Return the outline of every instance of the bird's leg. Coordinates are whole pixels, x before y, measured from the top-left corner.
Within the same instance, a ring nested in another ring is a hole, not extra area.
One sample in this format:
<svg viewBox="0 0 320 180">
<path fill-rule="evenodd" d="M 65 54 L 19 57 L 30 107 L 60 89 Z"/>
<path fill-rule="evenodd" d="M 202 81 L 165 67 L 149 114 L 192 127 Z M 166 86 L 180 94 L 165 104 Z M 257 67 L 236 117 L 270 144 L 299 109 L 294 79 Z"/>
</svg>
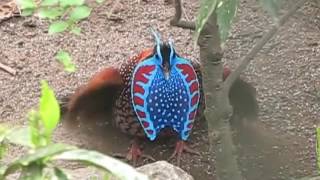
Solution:
<svg viewBox="0 0 320 180">
<path fill-rule="evenodd" d="M 178 140 L 176 144 L 175 149 L 173 153 L 170 157 L 169 160 L 173 159 L 175 156 L 177 159 L 177 163 L 179 167 L 180 165 L 182 154 L 184 152 L 197 155 L 201 155 L 200 154 L 198 151 L 194 150 L 188 146 L 187 146 L 186 142 L 182 140 Z"/>
<path fill-rule="evenodd" d="M 114 156 L 126 159 L 127 160 L 132 162 L 134 167 L 137 163 L 139 159 L 140 158 L 144 158 L 150 160 L 155 161 L 155 160 L 152 156 L 144 154 L 143 153 L 139 145 L 139 140 L 136 138 L 132 140 L 131 148 L 130 146 L 129 151 L 126 155 L 118 154 L 114 154 Z"/>
</svg>

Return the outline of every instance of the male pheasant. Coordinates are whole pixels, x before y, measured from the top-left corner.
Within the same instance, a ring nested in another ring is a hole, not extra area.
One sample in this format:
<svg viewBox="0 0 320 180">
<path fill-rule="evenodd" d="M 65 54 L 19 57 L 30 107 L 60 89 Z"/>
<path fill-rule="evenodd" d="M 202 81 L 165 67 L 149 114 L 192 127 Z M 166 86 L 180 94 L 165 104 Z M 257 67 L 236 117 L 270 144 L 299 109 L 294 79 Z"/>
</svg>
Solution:
<svg viewBox="0 0 320 180">
<path fill-rule="evenodd" d="M 94 75 L 88 83 L 82 87 L 72 96 L 68 105 L 68 110 L 69 114 L 76 115 L 79 110 L 85 110 L 98 108 L 96 101 L 101 103 L 101 97 L 107 97 L 102 102 L 106 110 L 111 109 L 113 116 L 113 123 L 123 132 L 132 136 L 134 140 L 127 156 L 127 160 L 132 160 L 134 164 L 141 157 L 148 157 L 143 154 L 139 147 L 138 140 L 146 137 L 152 142 L 159 136 L 178 134 L 178 140 L 174 152 L 170 158 L 177 157 L 178 163 L 179 164 L 183 152 L 200 154 L 187 146 L 186 142 L 193 127 L 194 120 L 201 119 L 204 113 L 205 103 L 200 66 L 198 62 L 188 60 L 179 55 L 176 51 L 172 42 L 167 43 L 161 42 L 157 34 L 154 32 L 156 43 L 154 47 L 143 51 L 138 55 L 123 63 L 119 68 L 109 67 Z M 224 68 L 224 78 L 230 73 L 230 69 Z"/>
<path fill-rule="evenodd" d="M 75 113 L 83 105 L 84 101 L 94 94 L 104 93 L 108 92 L 111 99 L 107 102 L 112 107 L 114 123 L 121 131 L 134 137 L 134 141 L 127 157 L 134 162 L 142 155 L 136 140 L 141 137 L 146 137 L 153 142 L 159 135 L 175 132 L 180 136 L 174 152 L 171 158 L 177 156 L 179 164 L 182 152 L 197 153 L 186 145 L 185 141 L 187 141 L 193 126 L 194 120 L 202 116 L 204 109 L 204 97 L 202 89 L 202 84 L 200 68 L 200 64 L 186 59 L 177 54 L 171 41 L 169 43 L 161 41 L 156 33 L 154 33 L 156 41 L 155 47 L 143 51 L 138 55 L 123 63 L 118 69 L 110 67 L 103 70 L 95 75 L 86 85 L 76 92 L 71 99 L 68 107 L 69 113 Z"/>
</svg>

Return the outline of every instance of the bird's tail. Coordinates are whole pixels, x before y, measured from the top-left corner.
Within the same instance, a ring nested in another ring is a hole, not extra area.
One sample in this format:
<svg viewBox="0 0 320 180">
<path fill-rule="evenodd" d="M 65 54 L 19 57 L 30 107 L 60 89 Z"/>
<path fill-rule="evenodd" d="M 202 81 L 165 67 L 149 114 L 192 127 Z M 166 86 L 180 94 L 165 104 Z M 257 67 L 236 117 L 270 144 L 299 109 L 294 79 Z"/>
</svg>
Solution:
<svg viewBox="0 0 320 180">
<path fill-rule="evenodd" d="M 122 80 L 120 75 L 117 69 L 111 68 L 107 68 L 96 74 L 90 79 L 88 83 L 81 87 L 70 97 L 68 103 L 64 106 L 66 106 L 66 114 L 68 115 L 68 119 L 74 119 L 82 114 L 87 116 L 92 115 L 103 112 L 104 113 L 112 113 L 112 109 L 115 101 L 119 93 L 122 88 Z"/>
</svg>

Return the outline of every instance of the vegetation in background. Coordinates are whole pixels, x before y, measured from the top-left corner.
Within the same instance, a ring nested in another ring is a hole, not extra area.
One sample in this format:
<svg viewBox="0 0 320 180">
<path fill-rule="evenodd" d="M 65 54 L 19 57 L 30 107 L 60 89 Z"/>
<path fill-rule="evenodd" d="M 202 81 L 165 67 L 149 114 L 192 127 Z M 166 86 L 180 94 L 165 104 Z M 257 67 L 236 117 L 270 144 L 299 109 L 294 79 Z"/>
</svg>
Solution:
<svg viewBox="0 0 320 180">
<path fill-rule="evenodd" d="M 54 163 L 57 160 L 68 160 L 82 162 L 103 170 L 106 174 L 106 179 L 108 179 L 109 174 L 113 174 L 121 179 L 128 180 L 136 179 L 137 180 L 148 180 L 146 176 L 139 173 L 132 167 L 120 161 L 108 156 L 95 151 L 84 150 L 70 145 L 52 142 L 52 135 L 60 120 L 60 108 L 53 91 L 49 86 L 46 81 L 41 81 L 41 95 L 38 110 L 31 110 L 28 116 L 28 127 L 25 127 L 10 129 L 4 125 L 0 125 L 0 157 L 3 158 L 10 144 L 14 144 L 25 147 L 28 152 L 20 157 L 7 164 L 2 163 L 0 170 L 0 179 L 4 179 L 9 175 L 20 171 L 19 179 L 41 180 L 44 179 L 59 179 L 64 180 L 69 179 L 69 176 L 65 173 L 63 169 Z"/>
<path fill-rule="evenodd" d="M 222 43 L 226 41 L 228 37 L 229 32 L 231 28 L 233 18 L 235 17 L 237 9 L 239 4 L 239 0 L 202 0 L 199 12 L 197 16 L 196 23 L 196 28 L 195 33 L 196 41 L 197 41 L 204 26 L 208 21 L 210 16 L 214 13 L 218 14 L 217 15 L 217 24 L 219 28 L 219 32 L 221 41 Z M 263 8 L 268 11 L 275 21 L 277 21 L 278 20 L 279 8 L 282 1 L 283 0 L 259 0 Z"/>
<path fill-rule="evenodd" d="M 237 8 L 239 4 L 238 0 L 202 0 L 200 10 L 196 20 L 194 29 L 182 24 L 192 24 L 192 22 L 187 22 L 181 23 L 181 0 L 175 0 L 179 2 L 180 7 L 176 7 L 176 13 L 174 19 L 176 23 L 172 25 L 195 30 L 196 41 L 200 49 L 200 59 L 203 64 L 204 82 L 205 91 L 211 91 L 205 95 L 207 108 L 205 114 L 208 121 L 208 134 L 210 145 L 210 150 L 215 152 L 216 160 L 211 164 L 215 166 L 216 172 L 219 179 L 227 180 L 232 179 L 244 179 L 238 163 L 237 150 L 233 142 L 232 134 L 229 121 L 233 110 L 229 102 L 229 90 L 242 71 L 244 71 L 250 62 L 270 39 L 274 36 L 280 27 L 301 7 L 308 1 L 306 0 L 297 0 L 293 2 L 287 12 L 279 17 L 279 8 L 282 1 L 278 0 L 259 0 L 262 6 L 272 17 L 274 22 L 269 28 L 267 27 L 265 33 L 242 59 L 237 68 L 229 75 L 225 81 L 222 81 L 223 63 L 222 64 L 223 50 L 223 45 L 227 38 L 232 25 L 232 21 L 236 14 Z M 219 143 L 216 143 L 216 134 L 218 135 Z"/>
<path fill-rule="evenodd" d="M 89 17 L 91 13 L 92 8 L 87 5 L 84 0 L 23 0 L 18 0 L 18 4 L 21 11 L 24 16 L 36 15 L 42 19 L 46 19 L 50 21 L 50 24 L 48 29 L 48 33 L 51 34 L 59 33 L 63 32 L 68 31 L 76 35 L 81 35 L 81 29 L 78 25 L 79 22 Z M 74 72 L 76 69 L 75 65 L 72 63 L 72 59 L 69 53 L 61 49 L 56 55 L 56 59 L 63 65 L 65 70 L 70 73 Z M 101 4 L 104 0 L 96 0 L 97 4 Z"/>
<path fill-rule="evenodd" d="M 69 72 L 70 73 L 75 72 L 76 68 L 74 63 L 73 65 L 72 59 L 68 52 L 64 51 L 65 50 L 61 50 L 56 54 L 55 58 L 64 66 L 65 71 Z"/>
<path fill-rule="evenodd" d="M 317 127 L 316 130 L 316 139 L 317 137 L 316 146 L 317 161 L 317 164 L 319 172 L 320 172 L 320 127 Z"/>
<path fill-rule="evenodd" d="M 21 171 L 20 179 L 46 179 L 55 177 L 59 179 L 67 179 L 68 177 L 62 169 L 54 165 L 53 161 L 59 159 L 83 161 L 103 169 L 107 170 L 107 172 L 119 175 L 123 175 L 123 179 L 130 178 L 134 175 L 138 178 L 143 179 L 147 179 L 129 166 L 114 159 L 94 151 L 90 151 L 79 149 L 73 146 L 62 144 L 52 142 L 52 134 L 58 123 L 60 118 L 60 109 L 54 95 L 52 90 L 45 81 L 42 81 L 42 94 L 39 109 L 31 111 L 28 116 L 29 124 L 29 128 L 22 128 L 8 129 L 4 125 L 0 126 L 0 158 L 5 156 L 8 143 L 17 144 L 28 148 L 30 152 L 7 165 L 2 165 L 0 169 L 0 179 L 14 172 Z M 20 5 L 23 15 L 27 15 L 37 14 L 40 18 L 47 19 L 51 22 L 48 32 L 50 34 L 59 33 L 69 31 L 77 35 L 81 34 L 81 28 L 77 25 L 80 21 L 86 19 L 90 14 L 93 9 L 86 5 L 84 0 L 43 0 L 38 4 L 32 0 L 20 0 Z M 195 32 L 196 42 L 201 38 L 208 22 L 215 22 L 218 26 L 218 32 L 214 38 L 219 40 L 220 46 L 228 39 L 228 35 L 239 4 L 239 0 L 202 0 L 200 9 L 195 23 Z M 260 0 L 263 8 L 269 12 L 277 26 L 279 22 L 279 10 L 280 0 Z M 66 71 L 70 72 L 74 72 L 76 68 L 72 61 L 71 56 L 66 52 L 62 50 L 56 54 L 56 59 L 64 65 Z M 319 169 L 320 156 L 319 149 L 320 130 L 317 128 L 317 153 Z M 250 63 L 247 59 L 253 56 L 250 51 L 243 61 L 246 64 Z M 211 71 L 217 67 L 204 64 Z M 264 45 L 261 43 L 260 47 L 256 46 L 252 49 L 257 51 Z M 227 80 L 223 86 L 230 84 L 231 80 Z M 239 71 L 238 74 L 243 70 L 246 65 L 244 64 Z M 237 162 L 232 160 L 233 154 L 228 154 L 231 158 L 231 162 Z M 222 176 L 218 178 L 225 179 L 230 176 Z M 102 3 L 104 0 L 96 0 L 97 3 Z M 211 105 L 220 101 L 212 102 L 207 103 Z M 222 165 L 218 160 L 216 166 Z M 228 169 L 223 169 L 229 174 Z M 236 166 L 237 163 L 230 163 Z M 221 77 L 211 77 L 215 79 Z M 271 33 L 269 39 L 273 36 Z M 120 166 L 116 166 L 112 163 L 114 163 Z M 204 74 L 212 74 L 206 72 Z M 274 34 L 277 29 L 272 33 Z M 214 81 L 204 83 L 210 83 Z"/>
<path fill-rule="evenodd" d="M 62 32 L 68 30 L 75 34 L 81 34 L 81 28 L 77 26 L 77 23 L 82 20 L 87 18 L 91 13 L 92 8 L 85 4 L 85 0 L 40 0 L 42 1 L 36 0 L 18 0 L 20 10 L 22 11 L 22 15 L 29 16 L 35 14 L 39 17 L 43 19 L 47 19 L 51 21 L 49 28 L 48 33 L 51 34 Z M 98 3 L 100 3 L 103 1 L 99 0 Z"/>
</svg>

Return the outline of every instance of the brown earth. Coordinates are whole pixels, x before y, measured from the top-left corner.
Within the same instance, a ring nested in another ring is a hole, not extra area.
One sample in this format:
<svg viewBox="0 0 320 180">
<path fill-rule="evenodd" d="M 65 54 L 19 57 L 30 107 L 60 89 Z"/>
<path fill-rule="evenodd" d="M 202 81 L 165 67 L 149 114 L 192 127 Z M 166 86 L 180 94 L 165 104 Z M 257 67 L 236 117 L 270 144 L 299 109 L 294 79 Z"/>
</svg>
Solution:
<svg viewBox="0 0 320 180">
<path fill-rule="evenodd" d="M 0 123 L 7 123 L 11 126 L 26 125 L 26 114 L 32 108 L 37 106 L 39 94 L 39 83 L 41 79 L 46 79 L 60 98 L 72 93 L 80 85 L 86 82 L 93 73 L 111 64 L 116 65 L 134 55 L 143 49 L 152 45 L 149 27 L 156 27 L 166 39 L 170 34 L 174 37 L 176 48 L 181 54 L 190 59 L 199 59 L 198 50 L 193 49 L 192 31 L 184 30 L 169 25 L 169 21 L 174 11 L 173 6 L 160 1 L 141 2 L 124 0 L 115 9 L 115 18 L 109 20 L 106 14 L 112 7 L 113 3 L 107 3 L 94 9 L 89 19 L 80 23 L 83 32 L 80 37 L 70 34 L 60 34 L 51 36 L 47 34 L 48 22 L 33 18 L 14 18 L 0 24 L 0 62 L 18 70 L 14 77 L 0 69 Z M 260 110 L 257 123 L 244 130 L 234 132 L 243 172 L 247 179 L 287 179 L 291 177 L 299 177 L 316 174 L 315 141 L 315 127 L 319 124 L 320 110 L 320 12 L 320 8 L 314 3 L 309 3 L 296 13 L 267 45 L 263 49 L 249 66 L 243 77 L 257 89 L 257 94 Z M 236 67 L 241 59 L 269 27 L 271 20 L 254 0 L 242 0 L 238 12 L 231 35 L 225 47 L 225 61 L 232 67 Z M 92 126 L 85 130 L 76 126 L 71 129 L 60 126 L 55 133 L 55 140 L 76 145 L 110 154 L 112 152 L 125 152 L 130 140 L 109 125 L 105 126 Z M 188 171 L 197 179 L 212 179 L 214 175 L 214 167 L 210 167 L 206 132 L 204 124 L 194 130 L 191 141 L 197 150 L 201 151 L 201 157 L 186 155 L 182 164 L 182 168 Z M 67 74 L 53 57 L 59 49 L 65 49 L 71 53 L 78 68 L 75 74 Z M 148 143 L 144 145 L 147 153 L 153 155 L 158 159 L 166 159 L 173 150 L 170 146 L 173 142 L 165 140 L 158 143 Z M 184 4 L 188 16 L 193 18 L 199 3 L 195 0 Z M 21 148 L 13 148 L 7 159 L 11 159 L 19 155 Z M 82 166 L 65 166 L 75 172 L 82 170 Z M 82 172 L 78 177 L 85 177 L 87 171 Z M 90 117 L 90 121 L 102 118 L 98 117 Z"/>
</svg>

